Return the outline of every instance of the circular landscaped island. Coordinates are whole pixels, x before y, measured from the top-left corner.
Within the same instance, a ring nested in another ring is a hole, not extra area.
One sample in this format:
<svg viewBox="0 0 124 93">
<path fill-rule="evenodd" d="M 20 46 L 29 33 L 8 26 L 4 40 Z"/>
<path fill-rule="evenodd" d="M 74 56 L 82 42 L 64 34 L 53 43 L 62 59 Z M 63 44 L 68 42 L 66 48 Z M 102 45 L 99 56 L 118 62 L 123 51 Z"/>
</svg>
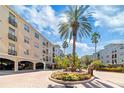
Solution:
<svg viewBox="0 0 124 93">
<path fill-rule="evenodd" d="M 68 72 L 59 71 L 52 73 L 50 77 L 49 78 L 51 81 L 62 84 L 79 84 L 87 82 L 91 80 L 92 78 L 93 80 L 93 76 L 92 75 L 87 73 L 88 72 Z"/>
</svg>

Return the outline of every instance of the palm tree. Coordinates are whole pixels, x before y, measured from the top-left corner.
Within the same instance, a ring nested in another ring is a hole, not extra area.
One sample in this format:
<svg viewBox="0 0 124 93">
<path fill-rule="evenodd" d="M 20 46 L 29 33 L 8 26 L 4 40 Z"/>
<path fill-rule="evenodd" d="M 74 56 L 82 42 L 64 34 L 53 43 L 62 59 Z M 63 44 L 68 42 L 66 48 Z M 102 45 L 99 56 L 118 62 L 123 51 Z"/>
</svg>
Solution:
<svg viewBox="0 0 124 93">
<path fill-rule="evenodd" d="M 68 9 L 65 13 L 66 17 L 67 15 L 67 20 L 66 22 L 62 21 L 64 22 L 60 22 L 59 27 L 59 32 L 61 36 L 61 38 L 64 38 L 66 40 L 69 38 L 70 41 L 73 37 L 73 65 L 75 65 L 75 54 L 76 46 L 77 36 L 79 36 L 79 38 L 86 37 L 90 36 L 90 34 L 92 31 L 91 32 L 92 28 L 91 25 L 88 21 L 90 15 L 91 17 L 91 13 L 86 13 L 86 12 L 89 7 L 88 5 L 84 6 L 69 6 Z"/>
<path fill-rule="evenodd" d="M 100 39 L 100 35 L 99 32 L 96 32 L 92 33 L 92 39 L 91 37 L 92 43 L 96 44 L 95 45 L 95 53 L 96 55 L 96 51 L 98 40 Z"/>
<path fill-rule="evenodd" d="M 64 53 L 65 55 L 65 50 L 68 46 L 68 44 L 66 40 L 64 40 L 64 42 L 62 46 L 64 49 Z"/>
</svg>

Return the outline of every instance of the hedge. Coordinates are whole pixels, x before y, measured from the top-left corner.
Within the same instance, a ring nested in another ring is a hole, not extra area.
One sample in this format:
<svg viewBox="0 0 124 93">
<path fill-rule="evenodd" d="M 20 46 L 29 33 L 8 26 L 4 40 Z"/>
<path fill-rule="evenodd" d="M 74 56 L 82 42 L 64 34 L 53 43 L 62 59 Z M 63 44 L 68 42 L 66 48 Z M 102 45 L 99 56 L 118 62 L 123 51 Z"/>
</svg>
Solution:
<svg viewBox="0 0 124 93">
<path fill-rule="evenodd" d="M 124 74 L 124 67 L 112 68 L 104 67 L 106 68 L 102 68 L 96 69 L 100 71 L 104 71 L 117 72 L 123 72 Z"/>
</svg>

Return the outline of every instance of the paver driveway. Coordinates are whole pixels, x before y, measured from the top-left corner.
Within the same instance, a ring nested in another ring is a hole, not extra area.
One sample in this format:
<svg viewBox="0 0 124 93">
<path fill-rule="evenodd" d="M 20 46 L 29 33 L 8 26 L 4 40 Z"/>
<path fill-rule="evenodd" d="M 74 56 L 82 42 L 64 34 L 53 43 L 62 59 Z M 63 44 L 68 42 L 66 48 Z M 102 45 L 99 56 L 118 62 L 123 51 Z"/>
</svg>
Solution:
<svg viewBox="0 0 124 93">
<path fill-rule="evenodd" d="M 51 87 L 56 88 L 62 88 L 66 86 L 59 84 L 53 82 L 48 79 L 48 76 L 54 71 L 37 71 L 35 72 L 23 73 L 17 74 L 5 75 L 1 75 L 0 78 L 0 87 L 3 88 L 1 87 L 12 88 L 53 88 Z M 113 83 L 106 80 L 100 79 L 98 75 L 98 74 L 97 72 L 98 79 L 97 77 L 93 80 L 87 83 L 81 84 L 70 86 L 67 87 L 73 87 L 77 88 L 75 87 L 79 88 L 77 87 L 82 88 L 102 88 L 100 87 L 104 88 L 106 87 L 108 88 L 112 88 L 116 87 L 117 88 L 121 86 L 118 85 Z"/>
</svg>

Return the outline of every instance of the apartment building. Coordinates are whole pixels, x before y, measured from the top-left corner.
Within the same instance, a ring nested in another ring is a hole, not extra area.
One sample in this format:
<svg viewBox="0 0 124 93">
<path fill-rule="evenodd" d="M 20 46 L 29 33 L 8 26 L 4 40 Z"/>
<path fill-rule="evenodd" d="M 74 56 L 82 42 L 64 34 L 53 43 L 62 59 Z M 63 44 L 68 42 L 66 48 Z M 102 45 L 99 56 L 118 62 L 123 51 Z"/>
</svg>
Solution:
<svg viewBox="0 0 124 93">
<path fill-rule="evenodd" d="M 53 48 L 53 59 L 55 56 L 64 57 L 64 54 L 59 45 L 54 45 Z M 53 61 L 54 63 L 54 58 Z"/>
<path fill-rule="evenodd" d="M 16 71 L 24 69 L 41 69 L 45 68 L 47 64 L 52 64 L 53 62 L 53 44 L 50 42 L 36 30 L 28 23 L 17 14 L 8 6 L 0 6 L 0 70 L 12 70 Z"/>
<path fill-rule="evenodd" d="M 63 52 L 60 47 L 59 45 L 54 45 L 53 48 L 53 52 L 54 56 L 63 56 Z"/>
<path fill-rule="evenodd" d="M 95 59 L 95 58 L 100 59 L 103 63 L 108 64 L 124 64 L 124 44 L 120 43 L 122 44 L 118 43 L 114 43 L 107 45 L 104 47 L 105 48 L 99 51 L 95 54 L 92 55 L 92 58 Z"/>
</svg>

